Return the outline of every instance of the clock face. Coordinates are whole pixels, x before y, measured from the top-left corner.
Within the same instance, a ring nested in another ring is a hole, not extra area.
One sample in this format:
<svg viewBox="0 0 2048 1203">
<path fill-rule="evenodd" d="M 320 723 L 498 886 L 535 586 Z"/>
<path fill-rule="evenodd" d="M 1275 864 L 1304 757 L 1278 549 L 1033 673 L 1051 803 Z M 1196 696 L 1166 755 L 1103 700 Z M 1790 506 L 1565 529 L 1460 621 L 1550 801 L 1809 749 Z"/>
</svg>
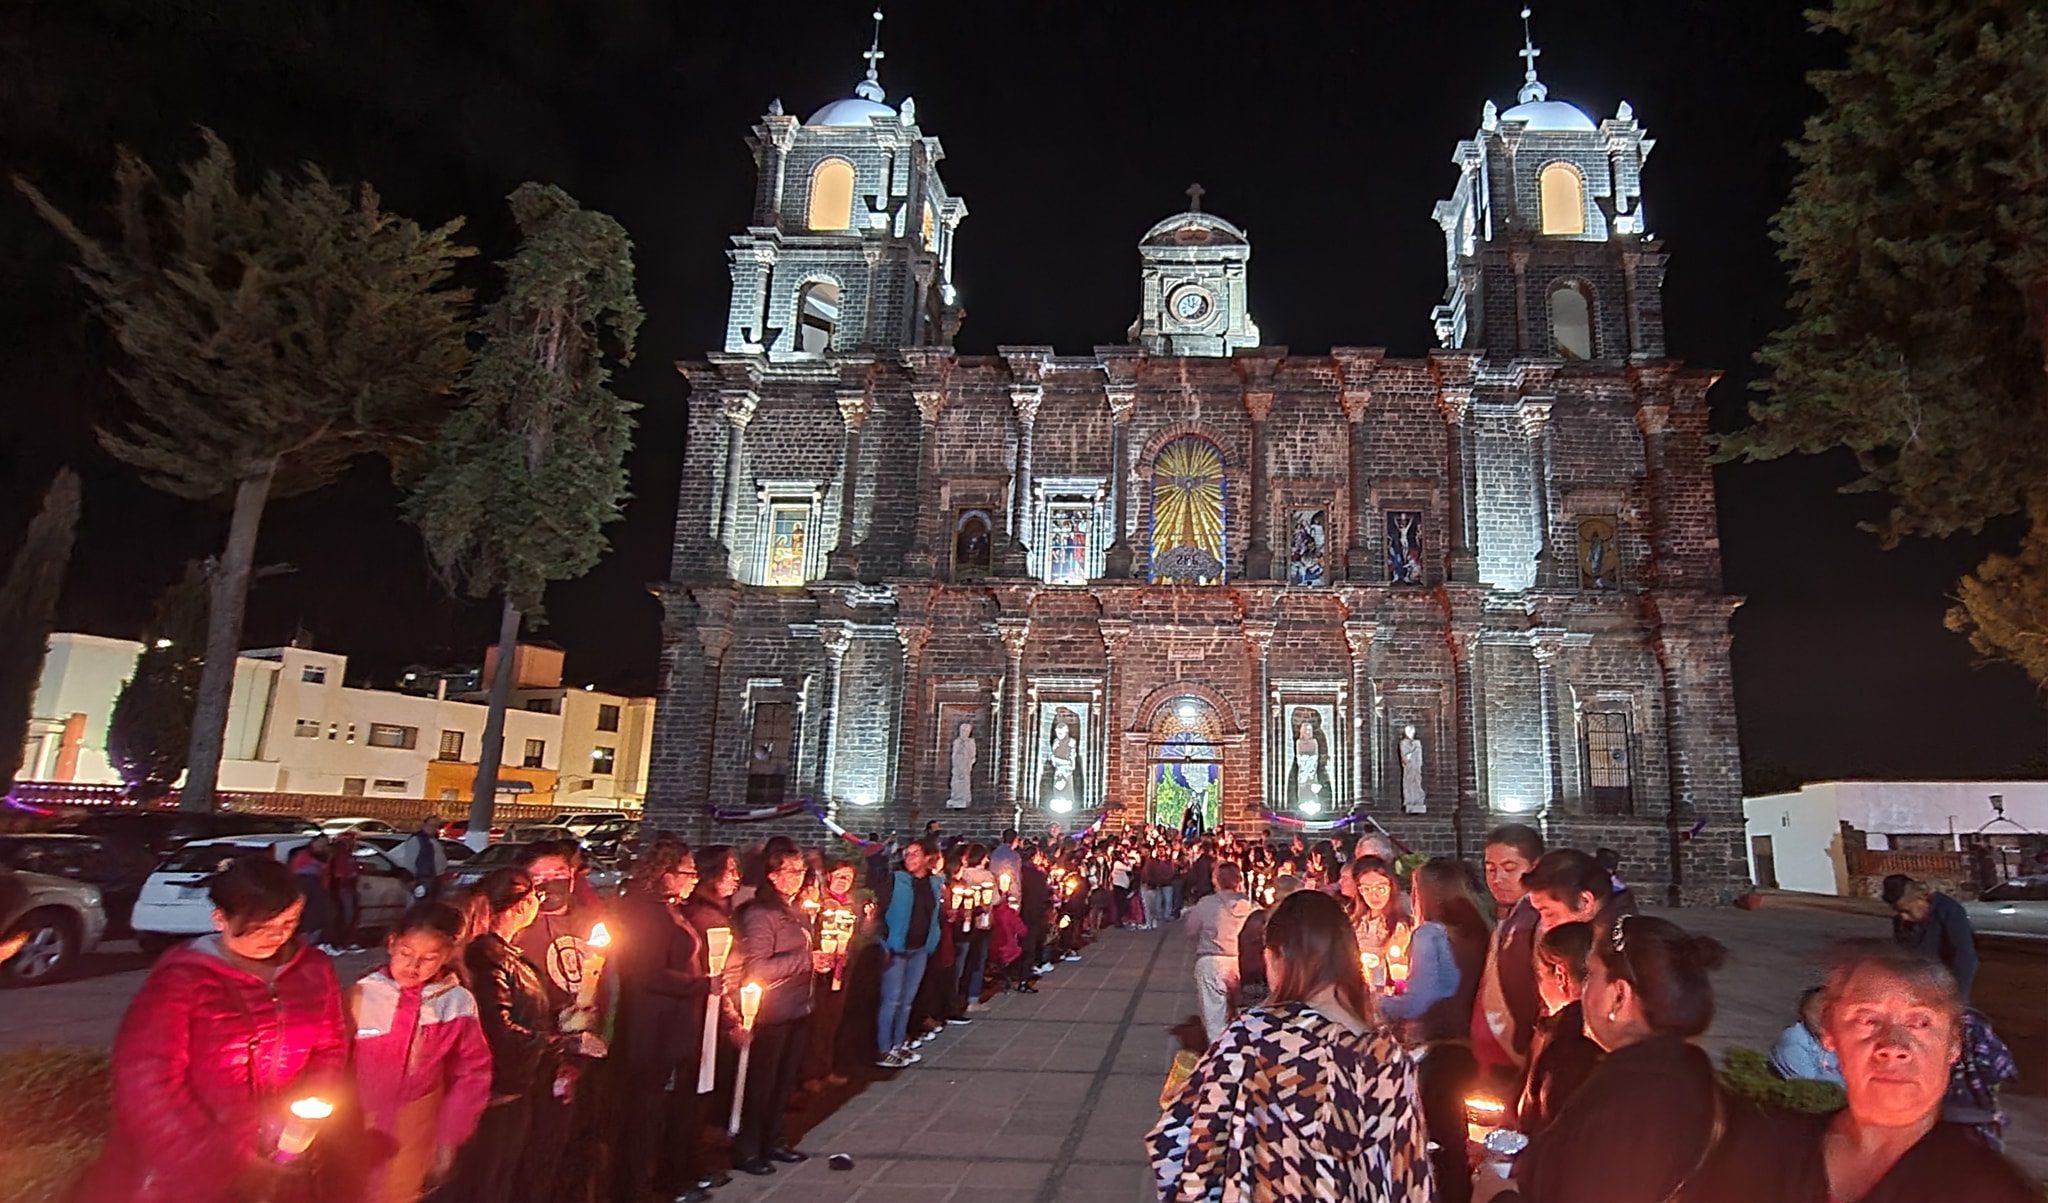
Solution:
<svg viewBox="0 0 2048 1203">
<path fill-rule="evenodd" d="M 1173 314 L 1183 322 L 1191 323 L 1200 321 L 1210 314 L 1213 304 L 1208 293 L 1200 287 L 1188 285 L 1173 293 L 1170 303 Z"/>
</svg>

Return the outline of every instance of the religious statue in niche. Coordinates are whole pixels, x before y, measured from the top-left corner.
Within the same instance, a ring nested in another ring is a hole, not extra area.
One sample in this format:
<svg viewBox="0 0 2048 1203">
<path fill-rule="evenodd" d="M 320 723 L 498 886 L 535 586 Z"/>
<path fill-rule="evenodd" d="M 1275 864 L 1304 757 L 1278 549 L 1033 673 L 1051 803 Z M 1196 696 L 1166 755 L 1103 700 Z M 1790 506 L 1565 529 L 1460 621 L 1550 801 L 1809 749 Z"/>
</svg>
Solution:
<svg viewBox="0 0 2048 1203">
<path fill-rule="evenodd" d="M 1616 544 L 1616 522 L 1611 516 L 1583 517 L 1578 524 L 1579 588 L 1588 591 L 1611 591 L 1618 587 L 1618 560 Z"/>
<path fill-rule="evenodd" d="M 978 756 L 975 721 L 970 718 L 957 722 L 949 750 L 950 770 L 946 806 L 950 809 L 967 809 L 971 804 L 973 788 L 973 772 Z"/>
<path fill-rule="evenodd" d="M 1387 580 L 1392 585 L 1419 585 L 1424 583 L 1422 528 L 1422 512 L 1413 510 L 1391 510 L 1386 512 Z"/>
<path fill-rule="evenodd" d="M 1328 544 L 1328 526 L 1326 509 L 1293 510 L 1289 548 L 1289 584 L 1299 586 L 1320 586 L 1327 583 L 1326 555 Z"/>
<path fill-rule="evenodd" d="M 770 536 L 765 583 L 772 586 L 800 585 L 804 583 L 809 505 L 778 504 L 772 507 L 770 517 Z"/>
<path fill-rule="evenodd" d="M 1296 813 L 1311 817 L 1324 814 L 1336 806 L 1326 720 L 1323 707 L 1297 706 L 1290 711 L 1286 791 L 1287 801 Z"/>
<path fill-rule="evenodd" d="M 987 576 L 991 568 L 993 549 L 992 535 L 993 525 L 989 512 L 981 509 L 961 510 L 956 519 L 953 541 L 953 579 L 957 581 L 975 579 Z"/>
<path fill-rule="evenodd" d="M 1085 806 L 1084 771 L 1085 718 L 1086 703 L 1052 703 L 1041 708 L 1041 766 L 1038 781 L 1038 802 L 1043 809 L 1056 813 L 1070 813 Z"/>
<path fill-rule="evenodd" d="M 1405 813 L 1416 814 L 1426 813 L 1426 796 L 1424 784 L 1424 748 L 1413 723 L 1404 726 L 1398 748 L 1403 809 Z"/>
<path fill-rule="evenodd" d="M 1086 584 L 1089 578 L 1090 540 L 1092 521 L 1092 507 L 1085 505 L 1064 504 L 1052 506 L 1049 513 L 1048 582 L 1055 584 Z"/>
</svg>

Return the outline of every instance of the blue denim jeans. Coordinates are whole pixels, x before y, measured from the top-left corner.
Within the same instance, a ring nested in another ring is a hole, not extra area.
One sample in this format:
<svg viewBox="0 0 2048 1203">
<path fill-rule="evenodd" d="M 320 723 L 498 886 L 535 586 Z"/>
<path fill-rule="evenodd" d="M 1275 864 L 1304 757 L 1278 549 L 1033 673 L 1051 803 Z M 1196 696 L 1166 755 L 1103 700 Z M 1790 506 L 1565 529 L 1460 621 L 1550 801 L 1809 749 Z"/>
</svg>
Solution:
<svg viewBox="0 0 2048 1203">
<path fill-rule="evenodd" d="M 881 982 L 881 1001 L 877 1024 L 878 1054 L 884 1054 L 905 1043 L 910 1011 L 923 978 L 928 954 L 922 949 L 900 954 L 885 950 Z"/>
</svg>

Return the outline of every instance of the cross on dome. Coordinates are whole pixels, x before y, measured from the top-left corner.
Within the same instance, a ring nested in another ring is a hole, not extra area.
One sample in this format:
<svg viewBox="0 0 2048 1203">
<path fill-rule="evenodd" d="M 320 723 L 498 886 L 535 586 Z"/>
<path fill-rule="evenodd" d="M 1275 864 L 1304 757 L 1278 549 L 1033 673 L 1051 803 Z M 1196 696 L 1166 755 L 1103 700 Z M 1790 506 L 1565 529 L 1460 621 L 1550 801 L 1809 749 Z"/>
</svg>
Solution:
<svg viewBox="0 0 2048 1203">
<path fill-rule="evenodd" d="M 1201 200 L 1207 191 L 1198 183 L 1192 183 L 1186 190 L 1186 194 L 1189 198 L 1189 212 L 1201 212 Z"/>
<path fill-rule="evenodd" d="M 1539 80 L 1536 68 L 1536 59 L 1543 53 L 1534 46 L 1531 25 L 1531 9 L 1525 5 L 1520 11 L 1525 30 L 1525 46 L 1517 55 L 1525 60 L 1524 83 L 1518 94 L 1518 100 L 1524 104 L 1543 101 L 1547 98 L 1547 87 Z"/>
<path fill-rule="evenodd" d="M 878 47 L 884 13 L 878 5 L 872 15 L 874 23 L 873 40 L 869 49 L 861 54 L 867 63 L 865 78 L 854 90 L 859 98 L 877 102 L 883 101 L 885 94 L 878 81 L 878 62 L 887 55 Z"/>
</svg>

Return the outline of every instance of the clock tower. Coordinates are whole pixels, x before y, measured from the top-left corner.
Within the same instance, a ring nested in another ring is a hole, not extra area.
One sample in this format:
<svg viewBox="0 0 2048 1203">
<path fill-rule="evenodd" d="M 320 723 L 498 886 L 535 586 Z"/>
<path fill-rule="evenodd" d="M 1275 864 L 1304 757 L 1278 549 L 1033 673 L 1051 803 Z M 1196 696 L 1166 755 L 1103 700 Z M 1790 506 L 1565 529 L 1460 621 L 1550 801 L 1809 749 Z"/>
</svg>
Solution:
<svg viewBox="0 0 2048 1203">
<path fill-rule="evenodd" d="M 1141 240 L 1141 313 L 1129 332 L 1131 339 L 1153 355 L 1226 357 L 1240 349 L 1259 346 L 1259 329 L 1249 316 L 1246 294 L 1246 267 L 1252 252 L 1244 230 L 1200 208 L 1204 190 L 1197 184 L 1189 187 L 1190 208 L 1155 225 Z"/>
</svg>

